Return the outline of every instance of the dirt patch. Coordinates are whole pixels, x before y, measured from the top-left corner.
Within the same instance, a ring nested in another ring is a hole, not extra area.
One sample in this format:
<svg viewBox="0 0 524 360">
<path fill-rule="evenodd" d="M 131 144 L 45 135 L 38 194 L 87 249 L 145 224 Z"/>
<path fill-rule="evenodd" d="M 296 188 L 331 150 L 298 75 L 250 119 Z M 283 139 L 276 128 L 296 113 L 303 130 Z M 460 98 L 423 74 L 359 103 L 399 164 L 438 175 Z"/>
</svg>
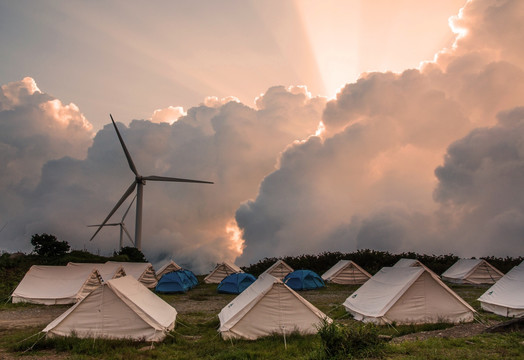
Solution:
<svg viewBox="0 0 524 360">
<path fill-rule="evenodd" d="M 27 360 L 64 360 L 70 358 L 65 354 L 57 354 L 51 351 L 43 351 L 36 355 L 25 355 L 21 358 L 19 354 L 13 354 L 6 351 L 0 348 L 0 360 L 21 360 L 19 359 Z"/>
<path fill-rule="evenodd" d="M 49 323 L 67 310 L 69 306 L 32 306 L 28 307 L 23 307 L 0 311 L 0 329 L 11 329 L 41 326 L 43 328 Z"/>
<path fill-rule="evenodd" d="M 480 323 L 476 322 L 465 324 L 460 324 L 447 329 L 430 331 L 424 331 L 406 335 L 399 337 L 394 338 L 391 342 L 394 343 L 399 343 L 407 341 L 425 340 L 429 338 L 462 338 L 469 337 L 481 334 L 488 328 L 498 322 L 493 321 L 488 323 Z"/>
</svg>

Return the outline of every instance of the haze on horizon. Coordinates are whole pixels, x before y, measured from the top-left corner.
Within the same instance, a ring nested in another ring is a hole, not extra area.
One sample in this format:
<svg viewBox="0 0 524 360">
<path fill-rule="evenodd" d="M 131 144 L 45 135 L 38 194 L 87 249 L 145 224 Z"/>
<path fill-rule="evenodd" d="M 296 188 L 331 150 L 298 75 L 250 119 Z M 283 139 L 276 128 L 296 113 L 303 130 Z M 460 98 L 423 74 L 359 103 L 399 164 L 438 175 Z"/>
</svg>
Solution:
<svg viewBox="0 0 524 360">
<path fill-rule="evenodd" d="M 47 231 L 70 243 L 73 248 L 109 253 L 118 246 L 118 230 L 104 229 L 92 243 L 88 241 L 93 231 L 85 225 L 102 221 L 133 179 L 107 114 L 113 114 L 140 173 L 213 180 L 215 185 L 147 183 L 144 189 L 143 251 L 153 263 L 170 258 L 202 272 L 221 260 L 236 260 L 241 266 L 265 257 L 329 251 L 351 251 L 364 248 L 383 250 L 457 254 L 461 256 L 523 255 L 524 199 L 518 190 L 524 176 L 524 56 L 521 44 L 524 37 L 524 3 L 517 0 L 429 1 L 328 1 L 321 4 L 311 1 L 159 2 L 155 9 L 138 2 L 100 4 L 51 1 L 0 3 L 0 38 L 3 60 L 0 76 L 0 222 L 0 249 L 7 251 L 30 251 L 30 235 Z M 125 222 L 133 230 L 134 210 Z"/>
</svg>

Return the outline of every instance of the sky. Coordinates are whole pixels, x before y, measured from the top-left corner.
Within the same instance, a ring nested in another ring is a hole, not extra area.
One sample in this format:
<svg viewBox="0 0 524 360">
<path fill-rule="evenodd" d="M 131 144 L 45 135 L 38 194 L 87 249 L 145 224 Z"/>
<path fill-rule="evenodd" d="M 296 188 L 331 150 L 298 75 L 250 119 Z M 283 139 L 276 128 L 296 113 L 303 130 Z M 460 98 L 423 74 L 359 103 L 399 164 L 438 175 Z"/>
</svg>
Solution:
<svg viewBox="0 0 524 360">
<path fill-rule="evenodd" d="M 140 1 L 30 1 L 0 1 L 0 40 L 2 55 L 0 78 L 2 85 L 31 76 L 44 91 L 66 103 L 74 102 L 97 131 L 109 122 L 108 113 L 112 112 L 121 122 L 128 123 L 134 119 L 150 119 L 153 111 L 171 106 L 187 108 L 200 105 L 209 95 L 221 98 L 233 96 L 249 106 L 254 106 L 254 99 L 274 85 L 306 85 L 313 95 L 333 97 L 342 86 L 357 79 L 363 71 L 399 71 L 419 65 L 420 61 L 431 60 L 436 52 L 452 42 L 453 35 L 447 24 L 448 17 L 456 13 L 466 0 L 420 1 L 404 0 L 393 3 L 387 0 L 359 1 L 283 1 L 276 0 L 258 1 L 235 0 L 215 1 L 156 1 L 154 5 Z"/>
<path fill-rule="evenodd" d="M 94 230 L 85 225 L 101 222 L 134 179 L 109 118 L 112 113 L 141 175 L 158 175 L 214 181 L 214 185 L 148 182 L 144 189 L 143 251 L 153 264 L 172 259 L 201 273 L 224 259 L 246 265 L 264 258 L 327 251 L 349 252 L 367 248 L 396 252 L 408 251 L 465 256 L 520 256 L 524 249 L 524 197 L 519 195 L 524 173 L 524 36 L 524 3 L 518 0 L 426 1 L 160 1 L 153 4 L 139 2 L 23 1 L 0 1 L 0 54 L 0 250 L 31 252 L 30 237 L 36 233 L 52 233 L 76 248 L 107 255 L 118 247 L 118 229 L 105 228 L 90 242 Z M 134 208 L 124 220 L 131 233 L 134 228 Z M 132 197 L 111 218 L 119 222 Z"/>
</svg>

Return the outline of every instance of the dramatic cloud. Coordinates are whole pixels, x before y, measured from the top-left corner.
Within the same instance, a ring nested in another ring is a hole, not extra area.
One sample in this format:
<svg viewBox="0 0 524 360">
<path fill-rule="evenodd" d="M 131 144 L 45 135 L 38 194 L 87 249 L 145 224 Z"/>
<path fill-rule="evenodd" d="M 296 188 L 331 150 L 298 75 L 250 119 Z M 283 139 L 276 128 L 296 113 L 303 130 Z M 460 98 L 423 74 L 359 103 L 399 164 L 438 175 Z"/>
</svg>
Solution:
<svg viewBox="0 0 524 360">
<path fill-rule="evenodd" d="M 157 111 L 153 116 L 159 123 L 135 120 L 127 127 L 120 124 L 122 135 L 140 173 L 215 181 L 214 185 L 148 182 L 144 190 L 144 213 L 143 250 L 152 261 L 172 257 L 198 270 L 207 270 L 210 264 L 226 259 L 233 260 L 242 252 L 242 245 L 234 221 L 234 213 L 239 204 L 255 195 L 262 177 L 274 170 L 280 152 L 293 141 L 303 139 L 317 129 L 325 103 L 324 99 L 311 97 L 304 88 L 273 87 L 258 99 L 256 110 L 235 101 L 206 100 L 212 107 L 204 105 L 189 109 L 187 114 L 171 124 L 167 121 L 174 108 Z M 35 163 L 20 173 L 35 184 L 19 197 L 24 201 L 18 212 L 13 214 L 7 202 L 3 202 L 2 219 L 7 219 L 8 224 L 1 235 L 3 247 L 8 250 L 28 250 L 30 237 L 33 233 L 50 232 L 67 241 L 75 248 L 86 248 L 107 253 L 118 247 L 118 229 L 106 228 L 92 242 L 88 241 L 94 230 L 85 225 L 99 223 L 115 204 L 135 177 L 129 169 L 112 125 L 107 125 L 92 138 L 86 128 L 77 124 L 82 115 L 71 116 L 75 105 L 61 106 L 59 101 L 29 87 L 35 83 L 29 78 L 19 83 L 9 84 L 6 104 L 15 108 L 3 111 L 0 119 L 5 139 L 16 139 L 19 153 L 25 154 L 35 147 L 35 139 L 18 135 L 23 131 L 43 137 L 49 131 L 47 142 L 39 145 L 40 149 L 23 157 L 8 153 L 2 166 L 6 168 L 14 161 Z M 35 108 L 41 112 L 34 116 L 33 131 L 23 124 L 15 128 L 10 118 L 20 119 Z M 20 178 L 10 180 L 9 171 L 1 174 L 2 194 L 9 194 L 6 187 L 20 182 Z M 126 220 L 127 228 L 134 233 L 134 208 Z M 115 216 L 115 220 L 122 216 L 131 198 Z M 38 95 L 40 99 L 28 101 L 23 98 Z M 84 151 L 92 141 L 86 156 Z M 16 92 L 17 86 L 26 90 Z"/>
<path fill-rule="evenodd" d="M 181 117 L 186 115 L 182 107 L 177 107 L 169 106 L 168 108 L 155 110 L 151 119 L 152 122 L 157 123 L 167 122 L 167 123 L 171 124 L 176 121 Z"/>
<path fill-rule="evenodd" d="M 464 251 L 474 243 L 491 254 L 502 255 L 514 254 L 509 249 L 521 251 L 524 231 L 524 196 L 520 190 L 524 179 L 524 108 L 520 107 L 507 112 L 500 113 L 497 126 L 476 129 L 450 146 L 443 166 L 438 167 L 435 172 L 439 180 L 439 184 L 434 193 L 435 200 L 442 204 L 441 215 L 450 225 L 448 230 L 459 248 Z"/>
<path fill-rule="evenodd" d="M 506 133 L 513 133 L 513 140 L 499 138 L 495 163 L 505 169 L 491 172 L 486 182 L 480 181 L 487 175 L 475 168 L 471 173 L 453 165 L 469 153 L 483 159 L 486 144 L 466 140 L 480 131 L 488 137 L 500 131 L 501 125 L 495 125 L 496 113 L 523 105 L 524 81 L 523 56 L 520 44 L 523 36 L 524 7 L 517 1 L 470 1 L 451 23 L 458 35 L 453 48 L 441 51 L 434 62 L 424 64 L 420 70 L 408 70 L 401 74 L 385 73 L 364 74 L 356 83 L 349 84 L 327 105 L 323 115 L 324 132 L 321 137 L 312 137 L 287 149 L 282 155 L 279 169 L 266 177 L 256 198 L 245 203 L 237 210 L 236 217 L 247 244 L 241 261 L 250 262 L 261 257 L 329 250 L 352 251 L 360 247 L 397 251 L 456 252 L 465 256 L 492 254 L 496 248 L 498 254 L 514 254 L 517 237 L 522 237 L 524 228 L 517 225 L 522 218 L 520 210 L 524 203 L 518 196 L 507 202 L 509 195 L 517 192 L 520 175 L 507 169 L 514 162 L 515 151 L 503 148 L 506 140 L 515 143 L 524 135 L 511 126 L 506 125 Z M 498 181 L 504 184 L 504 194 L 492 194 L 488 189 Z M 449 144 L 465 136 L 451 147 L 444 167 L 438 168 Z M 473 130 L 479 126 L 496 126 L 489 130 Z M 515 119 L 515 112 L 500 117 Z M 479 181 L 478 187 L 471 185 L 472 181 Z M 469 145 L 460 147 L 462 140 Z"/>
<path fill-rule="evenodd" d="M 49 161 L 67 156 L 85 157 L 87 148 L 92 142 L 91 126 L 80 112 L 75 104 L 64 105 L 59 100 L 41 92 L 31 78 L 25 78 L 21 81 L 7 84 L 1 87 L 0 97 L 0 210 L 3 226 L 12 219 L 16 217 L 19 211 L 23 213 L 30 204 L 24 204 L 24 196 L 34 190 L 40 179 L 43 165 Z"/>
</svg>

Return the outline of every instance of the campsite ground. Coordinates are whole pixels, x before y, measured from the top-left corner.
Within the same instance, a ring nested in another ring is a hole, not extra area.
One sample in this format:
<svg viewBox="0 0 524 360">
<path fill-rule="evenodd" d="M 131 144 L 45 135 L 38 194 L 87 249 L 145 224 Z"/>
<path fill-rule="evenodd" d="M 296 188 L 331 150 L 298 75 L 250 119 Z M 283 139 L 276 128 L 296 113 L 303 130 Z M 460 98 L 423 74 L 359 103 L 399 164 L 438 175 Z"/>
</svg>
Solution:
<svg viewBox="0 0 524 360">
<path fill-rule="evenodd" d="M 32 351 L 22 352 L 34 344 L 40 336 L 36 335 L 17 347 L 15 343 L 39 332 L 52 320 L 66 310 L 68 306 L 53 306 L 6 304 L 0 306 L 0 359 L 87 359 L 102 358 L 106 359 L 191 358 L 227 359 L 232 358 L 312 358 L 311 354 L 319 347 L 320 342 L 318 337 L 289 338 L 285 349 L 281 339 L 277 338 L 253 342 L 232 342 L 222 341 L 215 332 L 218 325 L 217 313 L 236 296 L 216 293 L 216 285 L 201 284 L 185 294 L 160 295 L 178 310 L 177 327 L 173 338 L 153 349 L 146 344 L 138 346 L 122 345 L 121 355 L 115 349 L 98 352 L 90 350 L 79 350 L 72 346 L 67 350 L 62 350 L 63 345 L 36 346 Z M 384 337 L 393 337 L 383 355 L 384 358 L 426 358 L 430 352 L 435 359 L 451 358 L 518 358 L 524 354 L 524 336 L 520 335 L 515 338 L 507 338 L 502 335 L 489 334 L 479 335 L 489 326 L 503 320 L 503 318 L 480 312 L 481 321 L 433 330 L 426 327 L 386 327 L 380 330 Z M 358 286 L 331 285 L 326 289 L 299 293 L 337 322 L 347 324 L 355 323 L 346 313 L 341 304 Z M 475 308 L 480 309 L 476 298 L 485 291 L 486 287 L 452 286 L 454 290 Z M 491 350 L 486 352 L 480 344 L 489 345 Z M 300 350 L 298 346 L 304 347 L 306 343 L 306 349 Z M 440 341 L 432 346 L 433 341 Z M 95 348 L 95 342 L 90 347 Z M 499 357 L 499 352 L 505 356 Z"/>
</svg>

